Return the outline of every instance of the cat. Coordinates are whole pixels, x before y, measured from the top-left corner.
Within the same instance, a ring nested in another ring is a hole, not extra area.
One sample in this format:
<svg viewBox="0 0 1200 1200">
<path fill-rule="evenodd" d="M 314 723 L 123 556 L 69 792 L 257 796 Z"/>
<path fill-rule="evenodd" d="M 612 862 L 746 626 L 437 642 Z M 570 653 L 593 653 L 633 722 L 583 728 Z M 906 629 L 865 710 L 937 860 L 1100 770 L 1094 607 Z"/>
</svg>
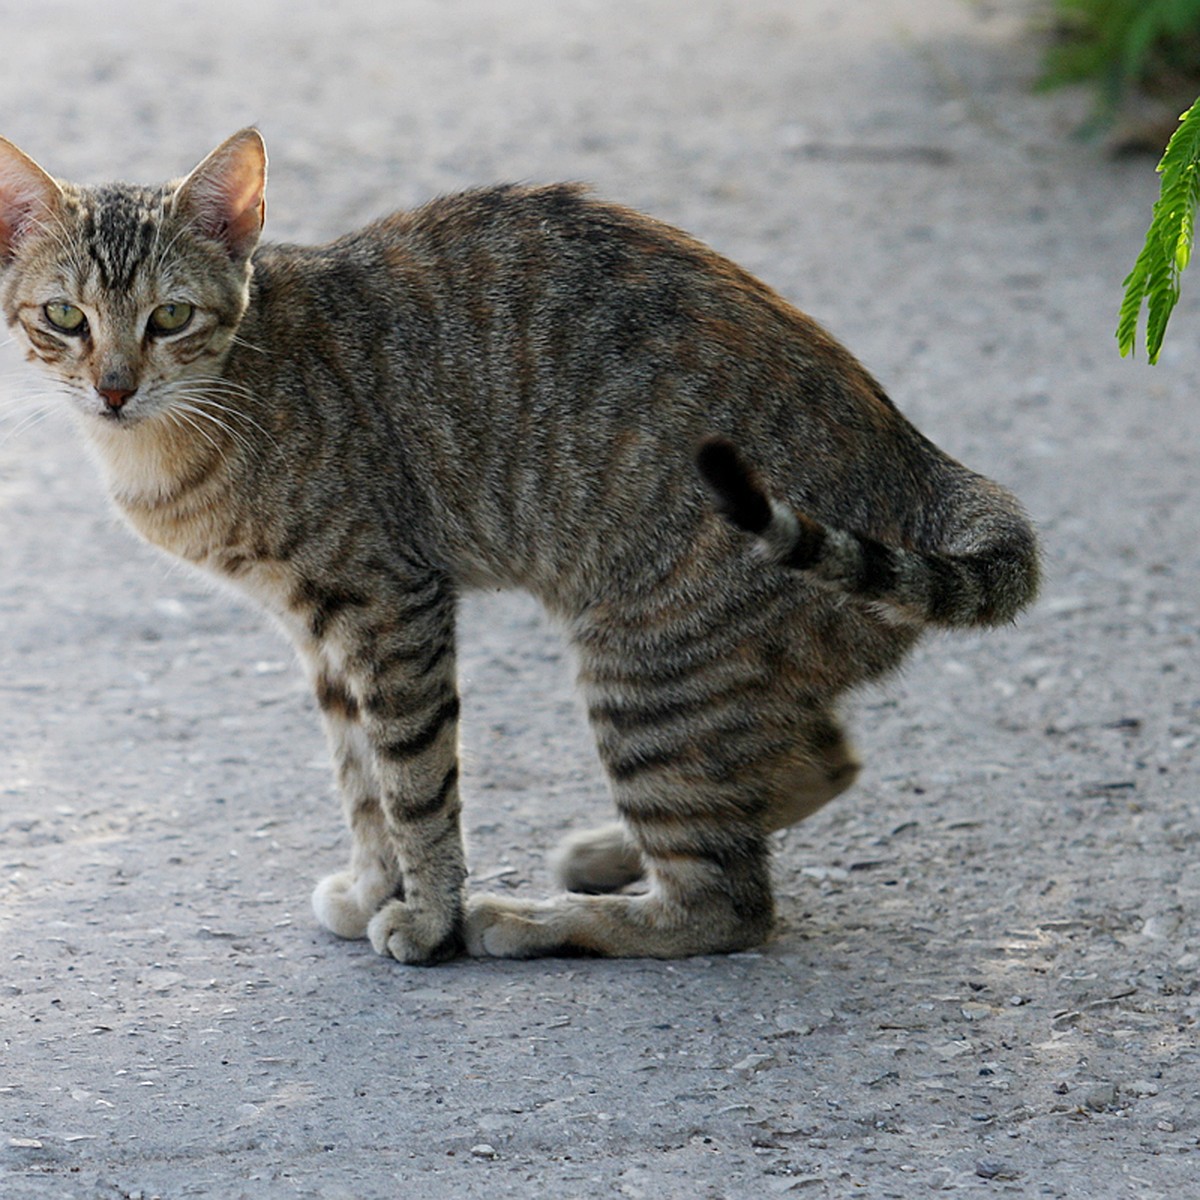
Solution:
<svg viewBox="0 0 1200 1200">
<path fill-rule="evenodd" d="M 853 783 L 860 764 L 835 715 L 839 695 L 896 667 L 926 625 L 1005 623 L 1034 597 L 1039 569 L 1035 532 L 1014 498 L 926 441 L 849 352 L 765 284 L 686 234 L 569 185 L 499 186 L 443 197 L 319 247 L 261 244 L 267 161 L 261 134 L 249 128 L 224 141 L 183 179 L 155 187 L 58 183 L 11 143 L 0 139 L 0 306 L 25 349 L 60 382 L 119 511 L 147 541 L 235 585 L 271 613 L 295 644 L 319 702 L 352 841 L 348 868 L 318 882 L 312 904 L 322 925 L 405 963 L 431 964 L 462 954 L 519 957 L 553 954 L 672 957 L 747 949 L 768 939 L 775 919 L 768 859 L 770 834 L 809 815 Z M 467 894 L 457 754 L 456 599 L 466 588 L 521 587 L 534 594 L 564 630 L 621 822 L 569 838 L 555 858 L 563 892 L 545 900 Z"/>
</svg>

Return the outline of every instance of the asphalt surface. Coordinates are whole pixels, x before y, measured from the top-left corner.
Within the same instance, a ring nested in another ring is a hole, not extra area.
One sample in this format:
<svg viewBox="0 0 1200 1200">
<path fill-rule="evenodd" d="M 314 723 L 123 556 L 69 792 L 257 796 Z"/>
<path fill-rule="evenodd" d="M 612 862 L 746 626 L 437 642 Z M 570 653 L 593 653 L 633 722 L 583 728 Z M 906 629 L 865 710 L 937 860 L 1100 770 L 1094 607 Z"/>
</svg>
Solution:
<svg viewBox="0 0 1200 1200">
<path fill-rule="evenodd" d="M 311 884 L 346 854 L 317 719 L 288 651 L 260 616 L 133 541 L 112 514 L 66 419 L 11 346 L 0 350 L 0 1186 L 4 1200 L 449 1197 L 924 1197 L 934 1194 L 1141 1198 L 1195 1195 L 1200 1115 L 1197 745 L 1200 734 L 1196 472 L 1200 280 L 1187 280 L 1159 367 L 1118 359 L 1112 335 L 1119 296 L 1157 194 L 1152 159 L 1113 160 L 1071 136 L 1087 97 L 1032 94 L 1039 50 L 1016 0 L 687 0 L 452 0 L 375 4 L 21 5 L 1 0 L 0 131 L 61 177 L 157 180 L 184 172 L 234 128 L 259 123 L 272 153 L 268 236 L 318 240 L 440 192 L 501 179 L 574 179 L 687 228 L 761 275 L 849 344 L 932 439 L 1020 494 L 1044 533 L 1047 576 L 1042 602 L 1012 630 L 928 640 L 902 676 L 851 705 L 867 767 L 856 789 L 779 841 L 779 935 L 759 953 L 679 962 L 460 962 L 409 970 L 320 931 L 307 907 Z M 465 797 L 475 886 L 535 894 L 550 887 L 543 854 L 565 831 L 604 819 L 608 807 L 559 638 L 523 596 L 475 597 L 464 614 Z"/>
</svg>

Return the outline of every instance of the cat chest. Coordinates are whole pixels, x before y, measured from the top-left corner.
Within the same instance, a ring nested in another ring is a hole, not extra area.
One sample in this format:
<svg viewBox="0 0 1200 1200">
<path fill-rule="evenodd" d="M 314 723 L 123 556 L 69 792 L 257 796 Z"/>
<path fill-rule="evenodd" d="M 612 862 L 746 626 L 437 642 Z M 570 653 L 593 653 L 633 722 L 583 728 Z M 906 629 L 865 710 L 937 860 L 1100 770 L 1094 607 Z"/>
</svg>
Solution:
<svg viewBox="0 0 1200 1200">
<path fill-rule="evenodd" d="M 265 558 L 253 558 L 237 549 L 225 549 L 211 555 L 203 565 L 235 590 L 272 616 L 292 642 L 307 658 L 319 645 L 321 654 L 330 661 L 340 661 L 342 653 L 342 631 L 338 622 L 330 620 L 330 605 L 341 593 L 320 588 L 309 578 L 286 562 Z"/>
<path fill-rule="evenodd" d="M 304 623 L 298 598 L 303 592 L 302 582 L 294 568 L 281 561 L 255 557 L 238 548 L 223 548 L 209 554 L 198 564 L 281 621 L 291 631 Z"/>
<path fill-rule="evenodd" d="M 290 628 L 295 622 L 296 597 L 301 590 L 298 572 L 286 562 L 266 556 L 259 547 L 244 545 L 234 536 L 228 524 L 207 514 L 180 519 L 178 515 L 156 510 L 132 511 L 126 506 L 125 515 L 137 532 L 148 541 L 172 556 L 183 560 L 265 610 Z"/>
<path fill-rule="evenodd" d="M 143 509 L 123 505 L 126 517 L 141 535 L 167 553 L 184 560 L 274 617 L 295 644 L 302 647 L 327 640 L 313 625 L 314 586 L 292 562 L 275 556 L 268 550 L 259 521 L 238 519 L 229 512 L 230 507 L 205 503 L 186 513 L 160 505 Z"/>
</svg>

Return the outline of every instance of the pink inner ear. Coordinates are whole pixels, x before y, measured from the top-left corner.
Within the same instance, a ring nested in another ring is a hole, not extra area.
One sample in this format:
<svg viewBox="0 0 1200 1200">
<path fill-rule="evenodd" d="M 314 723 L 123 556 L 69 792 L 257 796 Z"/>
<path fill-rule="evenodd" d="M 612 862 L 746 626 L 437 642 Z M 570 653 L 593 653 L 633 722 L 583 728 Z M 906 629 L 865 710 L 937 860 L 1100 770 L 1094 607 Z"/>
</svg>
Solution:
<svg viewBox="0 0 1200 1200">
<path fill-rule="evenodd" d="M 209 236 L 223 242 L 233 258 L 247 257 L 252 250 L 261 230 L 265 214 L 265 193 L 266 160 L 261 139 L 256 132 L 245 131 L 230 139 L 206 158 L 179 187 L 175 202 L 176 210 L 188 215 Z"/>
<path fill-rule="evenodd" d="M 30 159 L 5 139 L 0 139 L 0 257 L 7 257 L 14 253 L 20 241 L 41 223 L 57 213 L 61 192 L 56 182 Z"/>
</svg>

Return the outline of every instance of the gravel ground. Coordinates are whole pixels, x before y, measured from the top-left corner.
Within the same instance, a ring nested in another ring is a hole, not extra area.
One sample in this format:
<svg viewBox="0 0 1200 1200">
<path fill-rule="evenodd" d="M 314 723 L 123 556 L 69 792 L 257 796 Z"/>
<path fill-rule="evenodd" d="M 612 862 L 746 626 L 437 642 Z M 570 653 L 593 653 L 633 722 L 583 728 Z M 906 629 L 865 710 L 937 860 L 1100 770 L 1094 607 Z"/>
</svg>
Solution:
<svg viewBox="0 0 1200 1200">
<path fill-rule="evenodd" d="M 1138 248 L 1157 187 L 1150 160 L 1112 161 L 1069 136 L 1087 98 L 1031 94 L 1038 52 L 1016 0 L 558 0 L 420 0 L 347 6 L 268 1 L 174 6 L 3 1 L 2 132 L 65 177 L 158 179 L 184 170 L 240 124 L 259 122 L 272 152 L 271 237 L 318 239 L 438 192 L 497 179 L 590 179 L 600 191 L 683 225 L 758 272 L 850 344 L 930 437 L 1020 493 L 1044 532 L 1048 576 L 1041 604 L 1011 631 L 930 639 L 901 678 L 856 699 L 854 721 L 868 765 L 859 787 L 779 842 L 780 932 L 761 953 L 679 962 L 457 962 L 435 970 L 406 969 L 321 932 L 307 910 L 310 885 L 346 853 L 316 716 L 286 649 L 260 617 L 144 548 L 120 529 L 81 450 L 10 346 L 0 352 L 0 1004 L 0 1191 L 7 1200 L 105 1198 L 676 1197 L 1012 1195 L 1080 1199 L 1195 1195 L 1200 1111 L 1197 741 L 1200 736 L 1195 478 L 1200 280 L 1188 281 L 1159 367 L 1119 360 L 1112 337 L 1121 280 Z M 523 596 L 486 596 L 467 605 L 463 651 L 467 820 L 476 883 L 525 892 L 549 887 L 543 850 L 607 808 L 559 639 Z"/>
</svg>

